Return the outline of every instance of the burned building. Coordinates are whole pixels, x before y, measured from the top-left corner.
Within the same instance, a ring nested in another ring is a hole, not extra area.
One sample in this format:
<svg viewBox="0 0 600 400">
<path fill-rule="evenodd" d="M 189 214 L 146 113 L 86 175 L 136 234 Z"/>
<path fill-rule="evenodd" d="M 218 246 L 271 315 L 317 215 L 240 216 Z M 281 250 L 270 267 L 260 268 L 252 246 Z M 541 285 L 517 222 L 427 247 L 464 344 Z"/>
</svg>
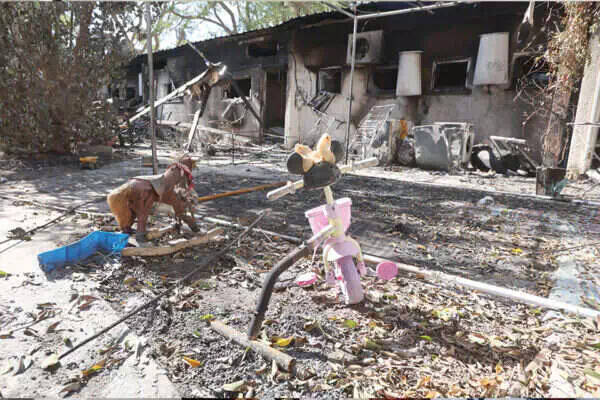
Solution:
<svg viewBox="0 0 600 400">
<path fill-rule="evenodd" d="M 514 2 L 459 2 L 434 10 L 420 10 L 416 3 L 383 3 L 360 4 L 358 14 L 383 13 L 380 18 L 358 20 L 350 125 L 350 143 L 359 137 L 361 123 L 374 107 L 388 107 L 387 118 L 408 121 L 410 126 L 431 124 L 439 121 L 464 122 L 474 126 L 474 143 L 485 142 L 491 135 L 526 139 L 536 157 L 540 157 L 543 120 L 526 117 L 531 107 L 517 97 L 517 80 L 532 71 L 532 59 L 544 51 L 545 38 L 538 33 L 547 15 L 548 4 L 538 5 L 527 46 L 517 37 L 528 3 Z M 212 91 L 200 124 L 211 127 L 227 126 L 240 134 L 260 141 L 265 133 L 282 135 L 288 147 L 300 141 L 312 145 L 325 129 L 337 140 L 345 142 L 352 53 L 353 19 L 338 10 L 293 19 L 275 27 L 193 43 L 212 62 L 223 62 L 264 122 L 264 127 L 247 111 L 230 87 L 222 86 Z M 158 99 L 206 69 L 202 59 L 190 45 L 154 53 Z M 158 118 L 190 122 L 199 104 L 184 96 L 158 107 Z M 148 90 L 144 87 L 147 57 L 141 54 L 129 65 L 128 91 L 147 100 Z M 548 76 L 542 66 L 530 77 L 542 86 Z M 387 11 L 405 10 L 402 14 L 384 16 Z"/>
</svg>

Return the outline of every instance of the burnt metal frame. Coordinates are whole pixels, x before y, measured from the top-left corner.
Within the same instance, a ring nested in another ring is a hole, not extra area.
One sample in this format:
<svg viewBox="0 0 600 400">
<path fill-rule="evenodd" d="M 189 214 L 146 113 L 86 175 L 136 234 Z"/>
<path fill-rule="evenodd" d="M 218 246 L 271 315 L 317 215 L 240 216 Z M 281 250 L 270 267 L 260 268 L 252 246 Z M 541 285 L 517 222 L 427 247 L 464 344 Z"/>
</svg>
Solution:
<svg viewBox="0 0 600 400">
<path fill-rule="evenodd" d="M 348 163 L 349 145 L 350 127 L 352 104 L 353 80 L 354 76 L 356 52 L 356 38 L 358 21 L 367 19 L 391 16 L 395 15 L 406 14 L 415 12 L 424 11 L 431 13 L 436 9 L 456 6 L 466 2 L 462 0 L 435 4 L 427 6 L 422 6 L 400 10 L 396 10 L 383 12 L 379 12 L 357 15 L 357 5 L 354 1 L 353 10 L 353 14 L 335 5 L 325 2 L 322 3 L 333 9 L 353 19 L 352 53 L 351 64 L 349 93 L 347 97 L 348 103 L 346 131 L 345 139 L 346 147 L 345 163 Z"/>
</svg>

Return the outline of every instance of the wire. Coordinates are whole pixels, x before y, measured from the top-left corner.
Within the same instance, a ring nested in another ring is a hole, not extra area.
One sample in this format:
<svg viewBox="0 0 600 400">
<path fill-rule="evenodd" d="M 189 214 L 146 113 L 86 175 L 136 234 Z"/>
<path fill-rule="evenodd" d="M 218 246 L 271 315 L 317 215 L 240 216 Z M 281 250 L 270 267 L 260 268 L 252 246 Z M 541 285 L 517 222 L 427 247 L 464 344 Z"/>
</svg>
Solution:
<svg viewBox="0 0 600 400">
<path fill-rule="evenodd" d="M 270 213 L 271 209 L 264 209 L 258 216 L 238 237 L 232 240 L 220 251 L 216 253 L 211 257 L 204 259 L 197 267 L 182 278 L 175 282 L 175 284 L 150 300 L 149 301 L 133 310 L 120 319 L 93 335 L 89 337 L 70 349 L 61 354 L 58 358 L 60 360 L 84 345 L 88 343 L 111 329 L 154 303 L 158 300 L 166 295 L 200 271 L 201 268 L 213 262 L 226 253 L 233 245 L 237 243 L 251 231 L 254 227 L 262 218 Z"/>
</svg>

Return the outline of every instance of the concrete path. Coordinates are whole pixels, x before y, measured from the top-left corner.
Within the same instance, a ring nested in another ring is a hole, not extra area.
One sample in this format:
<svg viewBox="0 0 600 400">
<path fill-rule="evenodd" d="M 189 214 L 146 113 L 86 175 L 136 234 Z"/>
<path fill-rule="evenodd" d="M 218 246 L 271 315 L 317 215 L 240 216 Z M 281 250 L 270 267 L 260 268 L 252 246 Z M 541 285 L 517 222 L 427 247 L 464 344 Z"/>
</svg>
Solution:
<svg viewBox="0 0 600 400">
<path fill-rule="evenodd" d="M 40 311 L 38 304 L 55 302 L 56 316 L 40 322 L 30 329 L 40 337 L 24 335 L 24 329 L 14 333 L 14 338 L 0 339 L 0 369 L 4 372 L 6 363 L 13 357 L 28 355 L 34 363 L 24 372 L 13 376 L 14 370 L 2 376 L 0 390 L 2 397 L 60 397 L 59 392 L 71 377 L 81 376 L 81 371 L 90 367 L 102 359 L 98 351 L 112 340 L 121 337 L 121 341 L 128 336 L 128 328 L 124 323 L 104 336 L 76 351 L 62 360 L 60 368 L 54 373 L 41 369 L 40 364 L 47 356 L 46 352 L 62 353 L 69 348 L 65 344 L 66 338 L 76 344 L 106 325 L 120 317 L 101 297 L 101 293 L 96 290 L 98 283 L 85 274 L 80 274 L 83 280 L 78 280 L 72 270 L 46 274 L 38 267 L 37 254 L 57 247 L 57 241 L 65 241 L 69 236 L 82 230 L 82 225 L 67 221 L 35 234 L 32 239 L 0 253 L 0 270 L 11 274 L 7 279 L 0 279 L 0 312 L 3 319 L 2 332 L 34 320 L 27 313 L 37 315 Z M 76 396 L 110 398 L 124 397 L 173 398 L 180 396 L 164 372 L 145 352 L 139 360 L 131 354 L 121 366 L 103 371 L 90 379 Z M 27 229 L 40 225 L 58 215 L 59 213 L 26 206 L 13 206 L 10 201 L 0 200 L 0 241 L 4 239 L 10 230 L 18 226 Z M 99 298 L 88 310 L 68 313 L 72 305 L 70 301 L 72 292 L 91 295 Z M 56 333 L 47 333 L 48 326 L 60 320 Z M 0 251 L 15 242 L 0 244 Z M 41 347 L 30 356 L 30 349 Z M 16 319 L 5 323 L 13 315 Z"/>
</svg>

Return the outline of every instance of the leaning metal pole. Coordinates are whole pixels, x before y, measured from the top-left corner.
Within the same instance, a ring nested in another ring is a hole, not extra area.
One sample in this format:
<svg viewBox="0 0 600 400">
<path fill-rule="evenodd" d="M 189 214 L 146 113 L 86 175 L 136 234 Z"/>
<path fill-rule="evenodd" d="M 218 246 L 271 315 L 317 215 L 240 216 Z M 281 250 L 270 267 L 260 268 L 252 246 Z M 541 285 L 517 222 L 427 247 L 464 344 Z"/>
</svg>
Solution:
<svg viewBox="0 0 600 400">
<path fill-rule="evenodd" d="M 346 142 L 346 148 L 345 163 L 348 164 L 349 147 L 350 133 L 350 127 L 351 117 L 353 85 L 353 77 L 355 65 L 356 45 L 357 26 L 356 7 L 356 3 L 354 6 L 353 30 L 352 49 L 350 79 L 348 102 L 347 122 L 345 142 Z"/>
<path fill-rule="evenodd" d="M 152 25 L 150 7 L 150 2 L 146 2 L 147 35 L 147 47 L 148 57 L 149 79 L 150 112 L 150 125 L 151 133 L 152 155 L 153 174 L 158 174 L 158 167 L 156 145 L 156 137 L 155 133 L 156 129 L 155 123 L 156 119 L 156 112 L 154 106 L 155 97 L 154 88 L 154 80 L 152 38 Z"/>
</svg>

